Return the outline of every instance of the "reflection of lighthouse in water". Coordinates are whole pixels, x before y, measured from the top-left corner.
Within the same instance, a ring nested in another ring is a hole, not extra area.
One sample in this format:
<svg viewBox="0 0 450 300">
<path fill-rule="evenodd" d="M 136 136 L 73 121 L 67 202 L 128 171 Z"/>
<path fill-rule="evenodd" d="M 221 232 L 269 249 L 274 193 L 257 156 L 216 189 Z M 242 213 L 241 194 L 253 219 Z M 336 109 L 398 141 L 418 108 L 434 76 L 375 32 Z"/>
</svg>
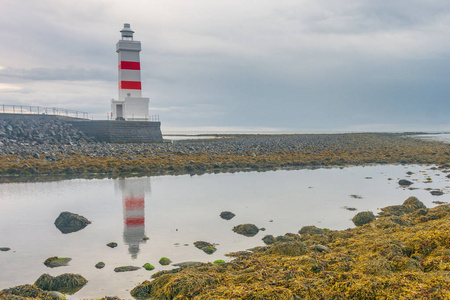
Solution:
<svg viewBox="0 0 450 300">
<path fill-rule="evenodd" d="M 129 248 L 129 252 L 134 260 L 140 251 L 139 246 L 141 243 L 145 243 L 145 193 L 150 191 L 150 180 L 149 176 L 144 178 L 134 178 L 120 179 L 117 181 L 122 192 L 124 216 L 124 234 L 123 236 L 124 242 Z"/>
</svg>

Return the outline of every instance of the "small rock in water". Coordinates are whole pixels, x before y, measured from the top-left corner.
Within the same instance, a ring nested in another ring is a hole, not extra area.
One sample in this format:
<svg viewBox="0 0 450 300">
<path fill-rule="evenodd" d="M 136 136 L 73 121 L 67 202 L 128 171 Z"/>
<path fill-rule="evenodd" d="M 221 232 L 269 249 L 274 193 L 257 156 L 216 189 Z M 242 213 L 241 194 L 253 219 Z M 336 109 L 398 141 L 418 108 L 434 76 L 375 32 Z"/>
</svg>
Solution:
<svg viewBox="0 0 450 300">
<path fill-rule="evenodd" d="M 114 270 L 114 272 L 124 272 L 135 271 L 139 269 L 140 269 L 140 267 L 134 266 L 123 266 L 119 267 L 116 267 Z"/>
<path fill-rule="evenodd" d="M 444 194 L 444 192 L 439 190 L 432 190 L 434 191 L 430 191 L 431 195 L 435 196 L 439 196 Z"/>
<path fill-rule="evenodd" d="M 117 247 L 118 245 L 118 244 L 114 242 L 111 242 L 107 244 L 108 247 L 113 248 Z"/>
<path fill-rule="evenodd" d="M 143 265 L 143 268 L 149 271 L 154 270 L 155 268 L 154 266 L 149 263 L 147 263 Z"/>
<path fill-rule="evenodd" d="M 217 250 L 214 245 L 208 242 L 202 241 L 196 241 L 195 243 L 194 241 L 194 246 L 199 249 L 204 251 L 204 252 L 208 254 L 212 254 Z"/>
<path fill-rule="evenodd" d="M 94 266 L 98 269 L 101 269 L 105 267 L 105 263 L 103 262 L 99 262 Z"/>
<path fill-rule="evenodd" d="M 234 216 L 235 218 L 235 214 L 231 212 L 227 211 L 222 211 L 224 212 L 221 212 L 220 216 L 221 218 L 227 220 L 231 220 Z"/>
<path fill-rule="evenodd" d="M 414 183 L 408 180 L 402 179 L 398 182 L 399 185 L 404 186 L 408 186 L 413 184 Z"/>
<path fill-rule="evenodd" d="M 0 251 L 4 251 L 3 252 L 11 250 L 9 247 L 0 247 Z"/>
<path fill-rule="evenodd" d="M 80 230 L 84 228 L 89 224 L 92 224 L 89 220 L 84 217 L 77 214 L 72 213 L 68 212 L 62 212 L 55 221 L 54 223 L 57 228 L 64 234 L 75 232 Z"/>
<path fill-rule="evenodd" d="M 51 257 L 44 261 L 44 265 L 45 265 L 48 267 L 52 268 L 64 266 L 68 266 L 68 264 L 71 260 L 71 258 L 70 258 Z"/>
<path fill-rule="evenodd" d="M 252 237 L 256 235 L 259 231 L 259 229 L 256 225 L 252 224 L 240 224 L 242 225 L 238 225 L 233 228 L 233 231 L 237 233 L 248 237 Z"/>
</svg>

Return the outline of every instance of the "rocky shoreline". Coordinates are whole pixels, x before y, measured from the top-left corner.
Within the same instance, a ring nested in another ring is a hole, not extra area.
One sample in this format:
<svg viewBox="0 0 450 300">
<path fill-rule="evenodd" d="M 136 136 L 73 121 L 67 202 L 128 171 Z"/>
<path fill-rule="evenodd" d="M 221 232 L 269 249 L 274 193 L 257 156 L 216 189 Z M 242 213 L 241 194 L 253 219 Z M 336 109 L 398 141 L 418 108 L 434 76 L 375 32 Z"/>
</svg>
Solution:
<svg viewBox="0 0 450 300">
<path fill-rule="evenodd" d="M 128 144 L 117 144 L 80 141 L 68 144 L 34 143 L 3 139 L 0 148 L 0 181 L 31 180 L 36 176 L 39 181 L 53 176 L 86 178 L 95 177 L 111 177 L 162 174 L 196 174 L 245 170 L 262 170 L 284 168 L 294 168 L 381 164 L 424 164 L 447 165 L 450 160 L 450 144 L 417 139 L 398 134 L 380 133 L 349 134 L 265 135 L 224 135 L 219 138 L 198 140 L 187 140 L 158 143 Z"/>
</svg>

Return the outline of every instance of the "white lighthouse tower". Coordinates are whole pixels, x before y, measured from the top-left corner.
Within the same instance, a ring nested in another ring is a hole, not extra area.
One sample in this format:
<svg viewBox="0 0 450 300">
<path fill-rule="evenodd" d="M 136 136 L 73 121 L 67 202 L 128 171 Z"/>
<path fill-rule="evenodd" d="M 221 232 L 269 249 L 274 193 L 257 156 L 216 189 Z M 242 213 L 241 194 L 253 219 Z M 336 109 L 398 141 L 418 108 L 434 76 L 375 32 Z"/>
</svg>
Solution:
<svg viewBox="0 0 450 300">
<path fill-rule="evenodd" d="M 119 98 L 120 99 L 111 101 L 111 115 L 112 119 L 120 120 L 149 121 L 149 98 L 142 98 L 142 94 L 139 53 L 141 50 L 141 42 L 132 40 L 134 31 L 132 31 L 129 24 L 125 23 L 124 27 L 121 31 L 121 40 L 119 40 L 116 46 L 116 51 L 118 54 L 118 75 Z"/>
</svg>

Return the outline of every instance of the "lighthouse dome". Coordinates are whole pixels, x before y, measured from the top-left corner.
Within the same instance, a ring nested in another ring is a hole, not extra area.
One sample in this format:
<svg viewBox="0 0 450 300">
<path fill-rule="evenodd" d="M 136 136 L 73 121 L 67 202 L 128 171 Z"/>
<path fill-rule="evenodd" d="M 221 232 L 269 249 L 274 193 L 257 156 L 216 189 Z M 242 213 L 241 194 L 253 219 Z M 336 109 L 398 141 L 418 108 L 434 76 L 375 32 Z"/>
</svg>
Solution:
<svg viewBox="0 0 450 300">
<path fill-rule="evenodd" d="M 130 25 L 129 23 L 124 23 L 124 28 L 120 31 L 122 35 L 122 40 L 133 40 L 133 35 L 134 31 L 131 30 Z"/>
</svg>

